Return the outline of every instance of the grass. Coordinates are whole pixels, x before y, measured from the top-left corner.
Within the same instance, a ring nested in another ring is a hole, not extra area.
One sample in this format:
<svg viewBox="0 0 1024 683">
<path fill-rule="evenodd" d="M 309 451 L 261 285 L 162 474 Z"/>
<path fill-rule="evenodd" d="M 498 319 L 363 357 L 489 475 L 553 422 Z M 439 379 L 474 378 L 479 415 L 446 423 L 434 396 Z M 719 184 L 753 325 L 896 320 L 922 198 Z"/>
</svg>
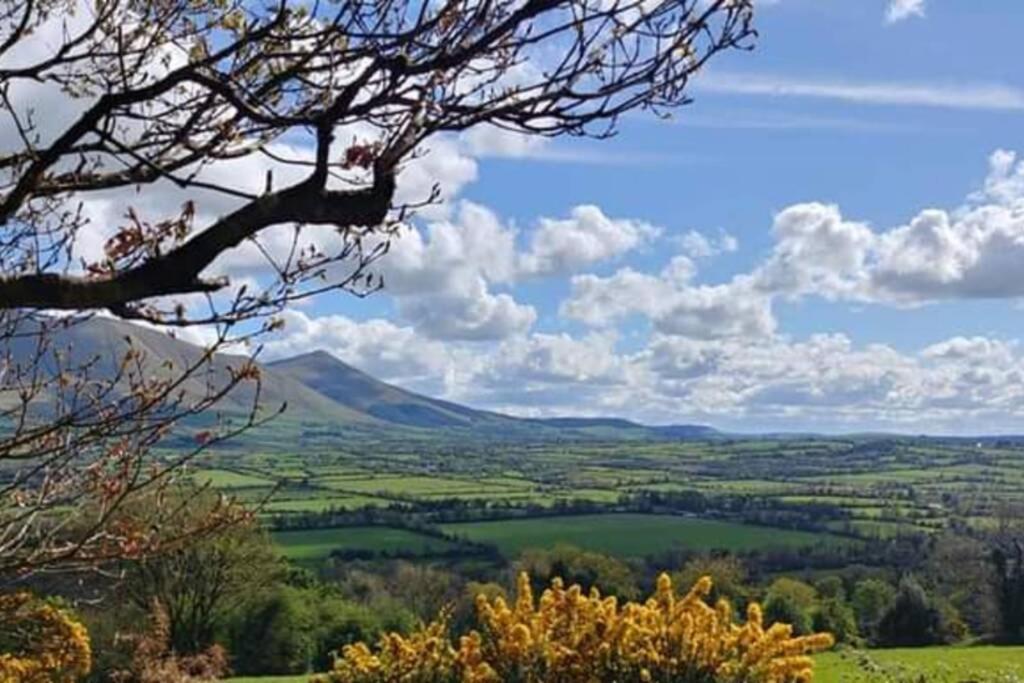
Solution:
<svg viewBox="0 0 1024 683">
<path fill-rule="evenodd" d="M 924 674 L 928 683 L 957 683 L 979 679 L 974 676 L 1014 676 L 1024 679 L 1024 647 L 970 646 L 950 646 L 909 649 L 873 650 L 866 653 L 867 658 L 883 667 L 890 677 L 894 674 L 907 673 L 917 680 Z M 863 657 L 863 653 L 840 653 L 832 652 L 816 656 L 815 683 L 853 683 L 884 680 L 878 677 L 870 678 L 858 664 L 858 659 Z"/>
<path fill-rule="evenodd" d="M 209 482 L 212 487 L 226 489 L 252 487 L 269 487 L 275 483 L 271 479 L 230 470 L 214 469 L 204 469 L 195 473 L 196 480 L 204 483 Z"/>
<path fill-rule="evenodd" d="M 421 554 L 427 554 L 447 550 L 452 545 L 445 541 L 403 529 L 376 526 L 374 527 L 350 527 L 274 532 L 273 539 L 288 559 L 303 562 L 310 562 L 326 559 L 333 550 L 365 550 L 380 552 L 410 551 Z"/>
<path fill-rule="evenodd" d="M 514 556 L 530 547 L 550 547 L 562 543 L 621 556 L 646 556 L 679 547 L 738 551 L 768 547 L 813 545 L 827 539 L 838 540 L 833 537 L 805 532 L 783 530 L 725 522 L 664 515 L 622 514 L 604 514 L 444 524 L 443 531 L 475 541 L 495 544 L 505 556 Z"/>
<path fill-rule="evenodd" d="M 963 681 L 978 680 L 972 676 L 986 676 L 1013 675 L 1024 678 L 1024 647 L 1006 647 L 984 646 L 979 647 L 952 646 L 910 649 L 874 650 L 865 653 L 869 658 L 885 667 L 899 666 L 908 674 L 929 676 L 926 683 L 959 683 Z M 814 683 L 857 683 L 869 681 L 873 683 L 884 679 L 866 677 L 855 661 L 862 653 L 833 653 L 816 656 Z M 231 678 L 227 683 L 304 683 L 310 679 L 308 675 Z"/>
</svg>

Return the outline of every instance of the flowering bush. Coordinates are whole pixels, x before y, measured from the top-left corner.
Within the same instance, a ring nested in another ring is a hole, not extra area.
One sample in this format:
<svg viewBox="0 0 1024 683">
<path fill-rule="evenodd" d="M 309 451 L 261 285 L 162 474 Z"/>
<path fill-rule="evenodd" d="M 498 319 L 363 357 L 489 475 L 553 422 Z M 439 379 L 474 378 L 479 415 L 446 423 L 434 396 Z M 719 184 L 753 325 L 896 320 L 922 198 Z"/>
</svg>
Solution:
<svg viewBox="0 0 1024 683">
<path fill-rule="evenodd" d="M 41 601 L 24 592 L 0 595 L 0 683 L 70 683 L 88 674 L 91 666 L 91 647 L 86 629 L 61 609 Z"/>
<path fill-rule="evenodd" d="M 659 682 L 686 683 L 796 683 L 811 680 L 813 663 L 808 654 L 829 648 L 834 641 L 828 633 L 793 638 L 791 625 L 779 624 L 764 628 L 760 606 L 753 604 L 748 608 L 746 624 L 734 624 L 731 606 L 722 599 L 714 609 L 704 602 L 712 587 L 710 578 L 704 576 L 685 596 L 677 596 L 667 575 L 659 577 L 656 593 L 645 602 L 619 604 L 615 598 L 602 596 L 595 590 L 586 595 L 579 586 L 565 587 L 557 578 L 535 603 L 527 575 L 521 574 L 515 603 L 478 597 L 477 608 L 481 629 L 462 637 L 456 647 L 447 636 L 446 615 L 407 638 L 395 633 L 384 636 L 374 650 L 362 642 L 345 647 L 332 672 L 313 680 L 325 683 L 423 683 L 432 682 L 497 683 L 514 680 L 523 683 Z"/>
</svg>

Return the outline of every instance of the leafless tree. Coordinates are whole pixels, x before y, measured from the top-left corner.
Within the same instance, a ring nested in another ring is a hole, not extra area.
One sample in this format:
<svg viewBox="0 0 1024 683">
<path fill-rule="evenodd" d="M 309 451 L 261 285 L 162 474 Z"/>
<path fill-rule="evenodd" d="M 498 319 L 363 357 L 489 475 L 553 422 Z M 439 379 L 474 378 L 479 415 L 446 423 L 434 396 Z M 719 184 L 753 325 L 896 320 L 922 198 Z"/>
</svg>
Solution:
<svg viewBox="0 0 1024 683">
<path fill-rule="evenodd" d="M 717 52 L 750 46 L 753 0 L 358 0 L 291 2 L 222 0 L 0 0 L 0 358 L 0 578 L 44 569 L 94 564 L 104 558 L 144 553 L 168 541 L 153 529 L 119 527 L 117 511 L 126 499 L 148 491 L 158 509 L 162 482 L 194 453 L 261 418 L 256 410 L 234 427 L 214 426 L 178 457 L 145 456 L 185 418 L 206 413 L 239 384 L 259 385 L 259 369 L 247 360 L 217 363 L 215 354 L 229 341 L 255 336 L 277 325 L 275 315 L 290 302 L 335 289 L 363 296 L 383 285 L 371 268 L 417 207 L 437 201 L 441 188 L 408 198 L 399 191 L 402 172 L 428 151 L 430 142 L 480 125 L 529 136 L 611 136 L 621 115 L 642 109 L 658 115 L 688 102 L 688 82 Z M 109 371 L 96 356 L 66 350 L 68 333 L 97 311 L 174 329 L 203 324 L 216 331 L 201 354 L 155 371 L 144 350 L 129 344 Z M 239 246 L 258 251 L 267 260 L 266 274 L 239 284 L 215 275 L 224 256 Z M 251 158 L 270 162 L 263 178 L 218 170 Z M 150 200 L 168 188 L 187 197 L 171 212 Z M 117 207 L 117 225 L 97 221 L 96 203 Z"/>
</svg>

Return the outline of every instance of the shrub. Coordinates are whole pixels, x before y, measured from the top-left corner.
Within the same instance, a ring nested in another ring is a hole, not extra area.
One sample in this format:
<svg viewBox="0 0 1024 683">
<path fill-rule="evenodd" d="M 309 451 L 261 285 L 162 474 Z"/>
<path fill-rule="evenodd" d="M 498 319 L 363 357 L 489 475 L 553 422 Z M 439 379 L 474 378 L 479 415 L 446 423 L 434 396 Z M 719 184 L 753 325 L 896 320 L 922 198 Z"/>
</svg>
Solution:
<svg viewBox="0 0 1024 683">
<path fill-rule="evenodd" d="M 91 667 L 91 646 L 86 629 L 61 609 L 25 593 L 0 594 L 0 681 L 16 681 L 20 683 L 69 683 L 87 675 Z"/>
<path fill-rule="evenodd" d="M 905 577 L 901 582 L 894 601 L 882 617 L 877 628 L 877 638 L 880 644 L 887 647 L 914 647 L 941 643 L 945 641 L 942 612 L 937 608 L 917 581 L 910 577 Z"/>
<path fill-rule="evenodd" d="M 226 651 L 220 645 L 213 645 L 199 653 L 184 655 L 175 652 L 171 647 L 172 641 L 170 621 L 165 608 L 158 601 L 154 601 L 151 607 L 149 628 L 146 632 L 123 637 L 122 642 L 131 649 L 132 655 L 128 669 L 110 673 L 110 679 L 116 683 L 205 683 L 219 679 L 229 673 Z"/>
<path fill-rule="evenodd" d="M 701 578 L 687 595 L 678 597 L 667 574 L 659 578 L 656 593 L 644 603 L 620 603 L 613 597 L 602 597 L 596 589 L 586 594 L 578 584 L 566 589 L 557 578 L 535 603 L 527 574 L 520 574 L 517 597 L 511 605 L 501 598 L 478 598 L 479 631 L 472 631 L 453 645 L 448 636 L 446 615 L 407 637 L 392 633 L 383 637 L 375 650 L 361 642 L 345 647 L 332 672 L 313 680 L 325 683 L 454 682 L 497 683 L 501 681 L 540 682 L 628 681 L 690 683 L 786 683 L 811 680 L 813 663 L 808 654 L 830 647 L 834 639 L 826 633 L 794 638 L 790 625 L 780 624 L 764 629 L 759 605 L 750 604 L 745 625 L 733 624 L 732 608 L 724 599 L 713 609 L 704 602 L 713 585 L 708 577 Z"/>
<path fill-rule="evenodd" d="M 813 615 L 812 611 L 817 601 L 817 592 L 813 587 L 803 582 L 788 578 L 779 578 L 769 588 L 766 595 L 764 606 L 764 617 L 769 624 L 778 623 L 790 624 L 797 635 L 804 635 L 810 633 L 813 628 Z"/>
</svg>

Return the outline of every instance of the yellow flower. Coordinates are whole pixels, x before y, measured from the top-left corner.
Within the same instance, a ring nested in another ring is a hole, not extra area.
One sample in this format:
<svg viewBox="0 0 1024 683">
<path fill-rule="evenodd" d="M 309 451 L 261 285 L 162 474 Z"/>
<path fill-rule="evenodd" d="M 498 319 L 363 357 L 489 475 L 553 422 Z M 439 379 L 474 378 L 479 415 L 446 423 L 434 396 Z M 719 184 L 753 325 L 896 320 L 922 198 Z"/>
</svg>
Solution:
<svg viewBox="0 0 1024 683">
<path fill-rule="evenodd" d="M 67 613 L 51 605 L 40 602 L 27 593 L 0 594 L 0 624 L 16 633 L 26 634 L 25 642 L 17 643 L 15 651 L 0 654 L 0 683 L 71 683 L 88 674 L 91 668 L 91 646 L 85 627 L 71 618 Z"/>
<path fill-rule="evenodd" d="M 580 586 L 565 587 L 559 578 L 535 601 L 528 575 L 519 575 L 517 595 L 511 606 L 504 599 L 477 598 L 479 629 L 461 637 L 457 651 L 446 636 L 446 615 L 410 636 L 384 635 L 375 652 L 363 643 L 347 647 L 327 678 L 333 683 L 460 683 L 496 683 L 507 680 L 537 683 L 554 680 L 575 683 L 599 681 L 630 680 L 658 683 L 714 680 L 718 683 L 807 683 L 813 678 L 813 663 L 808 654 L 832 647 L 832 636 L 823 633 L 794 639 L 790 625 L 776 624 L 764 630 L 760 606 L 755 604 L 748 607 L 746 624 L 734 624 L 732 607 L 723 599 L 713 609 L 705 601 L 712 588 L 711 578 L 703 577 L 682 597 L 677 596 L 667 574 L 658 578 L 655 594 L 645 602 L 618 604 L 614 598 L 603 598 L 596 589 L 586 594 Z"/>
</svg>

